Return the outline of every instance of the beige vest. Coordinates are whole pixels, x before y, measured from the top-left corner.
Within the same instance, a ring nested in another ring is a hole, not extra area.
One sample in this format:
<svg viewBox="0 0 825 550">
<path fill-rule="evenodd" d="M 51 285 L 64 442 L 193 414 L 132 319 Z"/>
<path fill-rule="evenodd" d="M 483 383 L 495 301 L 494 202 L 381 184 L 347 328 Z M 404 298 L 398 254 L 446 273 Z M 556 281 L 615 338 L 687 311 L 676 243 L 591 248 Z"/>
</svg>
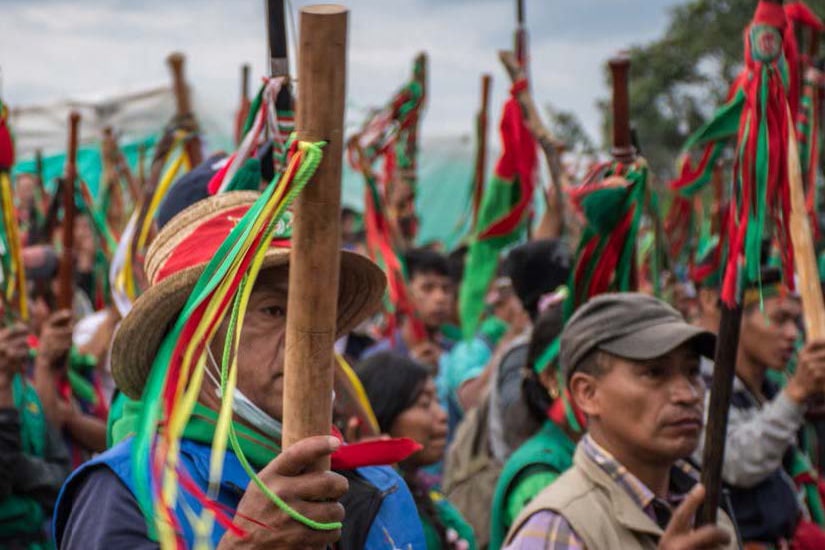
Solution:
<svg viewBox="0 0 825 550">
<path fill-rule="evenodd" d="M 574 466 L 539 494 L 519 515 L 509 531 L 506 544 L 510 544 L 514 536 L 531 515 L 542 510 L 554 511 L 564 517 L 589 550 L 636 549 L 655 549 L 663 531 L 632 499 L 625 489 L 615 483 L 605 471 L 590 460 L 579 445 L 574 456 Z M 734 528 L 728 516 L 720 509 L 717 523 L 731 535 L 731 543 L 726 548 L 739 549 Z"/>
</svg>

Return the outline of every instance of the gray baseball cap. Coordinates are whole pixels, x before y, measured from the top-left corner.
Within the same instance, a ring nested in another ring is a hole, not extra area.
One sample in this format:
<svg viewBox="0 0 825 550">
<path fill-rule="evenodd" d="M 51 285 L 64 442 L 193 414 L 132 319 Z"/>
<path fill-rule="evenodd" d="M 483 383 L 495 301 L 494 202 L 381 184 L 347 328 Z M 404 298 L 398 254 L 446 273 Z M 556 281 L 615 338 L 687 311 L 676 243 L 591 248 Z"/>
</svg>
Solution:
<svg viewBox="0 0 825 550">
<path fill-rule="evenodd" d="M 659 299 L 640 293 L 610 293 L 597 296 L 580 307 L 567 323 L 561 335 L 559 362 L 567 381 L 584 358 L 593 351 L 598 349 L 626 359 L 635 360 L 647 360 L 662 356 L 685 343 L 691 342 L 699 354 L 713 359 L 716 338 L 713 333 L 688 324 L 677 310 Z"/>
</svg>

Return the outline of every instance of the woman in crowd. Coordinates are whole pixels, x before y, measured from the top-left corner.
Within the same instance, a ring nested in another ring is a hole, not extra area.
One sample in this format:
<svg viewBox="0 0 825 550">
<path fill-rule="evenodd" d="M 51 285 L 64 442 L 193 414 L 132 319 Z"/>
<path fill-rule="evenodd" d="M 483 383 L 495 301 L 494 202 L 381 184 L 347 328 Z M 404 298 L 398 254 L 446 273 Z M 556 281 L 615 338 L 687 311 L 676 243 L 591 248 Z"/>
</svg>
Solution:
<svg viewBox="0 0 825 550">
<path fill-rule="evenodd" d="M 382 433 L 395 437 L 407 437 L 421 444 L 421 449 L 399 465 L 416 503 L 427 541 L 427 550 L 475 550 L 475 539 L 472 529 L 455 508 L 433 487 L 428 486 L 419 474 L 421 468 L 438 462 L 444 457 L 447 440 L 447 414 L 438 402 L 434 380 L 427 369 L 413 360 L 393 352 L 380 352 L 366 359 L 358 366 L 357 371 L 366 391 Z"/>
</svg>

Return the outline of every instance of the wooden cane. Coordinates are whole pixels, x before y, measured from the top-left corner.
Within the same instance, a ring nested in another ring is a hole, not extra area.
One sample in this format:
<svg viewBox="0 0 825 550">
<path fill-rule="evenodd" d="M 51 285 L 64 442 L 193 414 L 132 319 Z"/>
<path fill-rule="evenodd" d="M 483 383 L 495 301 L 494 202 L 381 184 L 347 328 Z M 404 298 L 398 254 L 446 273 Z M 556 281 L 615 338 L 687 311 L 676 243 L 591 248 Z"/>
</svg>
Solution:
<svg viewBox="0 0 825 550">
<path fill-rule="evenodd" d="M 235 142 L 239 146 L 244 137 L 242 134 L 246 119 L 248 115 L 250 107 L 249 91 L 250 65 L 245 63 L 241 68 L 241 89 L 239 107 L 235 117 Z"/>
<path fill-rule="evenodd" d="M 629 100 L 628 77 L 630 66 L 630 58 L 624 54 L 619 54 L 609 60 L 608 64 L 611 72 L 612 80 L 612 142 L 611 155 L 615 161 L 624 164 L 632 163 L 636 158 L 636 151 L 633 145 L 629 119 Z M 634 243 L 631 257 L 632 267 L 630 279 L 630 289 L 636 291 L 639 285 L 638 266 L 638 253 L 636 244 Z"/>
<path fill-rule="evenodd" d="M 488 120 L 489 99 L 492 77 L 490 74 L 483 74 L 481 81 L 481 104 L 476 121 L 476 126 L 477 146 L 473 188 L 472 205 L 472 228 L 475 229 L 478 217 L 483 191 L 486 172 L 486 163 Z"/>
<path fill-rule="evenodd" d="M 270 76 L 287 78 L 276 99 L 276 108 L 281 111 L 288 111 L 293 109 L 293 101 L 291 87 L 289 81 L 289 61 L 287 41 L 286 18 L 286 8 L 284 0 L 267 0 L 266 7 L 268 25 L 267 29 L 269 53 L 269 64 Z"/>
<path fill-rule="evenodd" d="M 632 139 L 629 121 L 629 104 L 628 75 L 631 61 L 627 55 L 619 55 L 608 60 L 612 78 L 612 83 L 613 143 L 611 154 L 616 161 L 629 164 L 635 160 L 636 152 L 632 144 Z"/>
<path fill-rule="evenodd" d="M 72 111 L 69 117 L 69 131 L 64 178 L 62 184 L 62 195 L 64 215 L 62 227 L 62 252 L 59 265 L 58 280 L 58 290 L 57 302 L 58 308 L 71 310 L 73 305 L 73 257 L 74 235 L 75 201 L 75 182 L 77 178 L 76 161 L 78 146 L 79 125 L 81 118 L 78 112 Z"/>
<path fill-rule="evenodd" d="M 514 39 L 514 50 L 517 62 L 527 72 L 526 64 L 527 62 L 527 33 L 525 23 L 525 17 L 524 0 L 516 0 L 516 20 L 517 24 Z"/>
<path fill-rule="evenodd" d="M 314 176 L 296 200 L 289 275 L 284 384 L 283 443 L 286 447 L 308 436 L 329 434 L 332 417 L 333 365 L 333 346 L 335 341 L 340 261 L 340 209 L 345 93 L 347 25 L 348 9 L 335 5 L 318 5 L 300 9 L 300 45 L 298 55 L 299 94 L 296 126 L 299 141 L 326 141 L 323 159 Z M 318 464 L 318 468 L 329 469 L 328 459 Z"/>
<path fill-rule="evenodd" d="M 191 105 L 190 90 L 185 79 L 184 72 L 185 56 L 179 52 L 174 52 L 168 56 L 167 63 L 172 74 L 173 82 L 173 90 L 176 102 L 176 115 L 182 119 L 193 117 Z M 191 138 L 186 141 L 185 149 L 192 167 L 199 165 L 202 161 L 202 153 L 200 140 L 196 133 Z"/>
<path fill-rule="evenodd" d="M 697 526 L 716 524 L 717 513 L 721 499 L 722 483 L 721 473 L 723 465 L 729 406 L 732 393 L 740 331 L 742 312 L 742 304 L 728 305 L 722 302 L 721 309 L 720 327 L 717 340 L 707 416 L 702 462 L 701 482 L 705 488 L 705 499 L 697 513 L 696 520 Z"/>
</svg>

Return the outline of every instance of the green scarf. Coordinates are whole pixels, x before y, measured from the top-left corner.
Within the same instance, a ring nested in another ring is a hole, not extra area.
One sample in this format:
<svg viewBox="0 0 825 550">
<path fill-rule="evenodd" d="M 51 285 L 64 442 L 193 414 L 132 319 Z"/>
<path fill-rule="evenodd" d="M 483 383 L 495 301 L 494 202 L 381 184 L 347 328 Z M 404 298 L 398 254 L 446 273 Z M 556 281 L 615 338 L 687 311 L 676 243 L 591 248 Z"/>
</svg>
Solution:
<svg viewBox="0 0 825 550">
<path fill-rule="evenodd" d="M 251 464 L 260 470 L 280 454 L 280 442 L 274 442 L 233 419 L 233 425 L 236 431 L 241 449 Z M 140 401 L 132 400 L 120 393 L 113 403 L 111 414 L 109 439 L 113 445 L 135 435 L 142 405 Z M 218 416 L 217 412 L 197 402 L 191 418 L 184 431 L 184 438 L 206 445 L 211 445 Z"/>
</svg>

